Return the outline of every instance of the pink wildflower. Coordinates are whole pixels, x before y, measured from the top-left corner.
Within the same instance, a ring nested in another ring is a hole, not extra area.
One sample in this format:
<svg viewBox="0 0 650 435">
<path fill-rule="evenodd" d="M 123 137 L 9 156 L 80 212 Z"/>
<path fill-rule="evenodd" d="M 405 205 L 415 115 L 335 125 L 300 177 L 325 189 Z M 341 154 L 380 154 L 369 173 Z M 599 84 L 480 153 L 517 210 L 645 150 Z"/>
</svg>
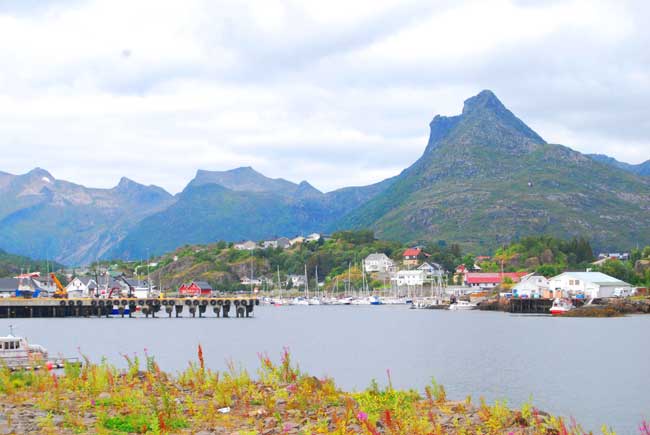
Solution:
<svg viewBox="0 0 650 435">
<path fill-rule="evenodd" d="M 366 422 L 368 420 L 368 416 L 366 412 L 360 411 L 357 415 L 357 419 L 362 422 Z"/>
</svg>

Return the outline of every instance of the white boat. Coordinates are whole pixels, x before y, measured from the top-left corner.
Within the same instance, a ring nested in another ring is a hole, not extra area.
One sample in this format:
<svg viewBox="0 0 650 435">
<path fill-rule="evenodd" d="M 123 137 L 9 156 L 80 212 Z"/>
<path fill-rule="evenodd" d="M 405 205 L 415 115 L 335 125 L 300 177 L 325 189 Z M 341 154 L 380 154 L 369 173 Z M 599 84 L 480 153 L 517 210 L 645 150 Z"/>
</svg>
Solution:
<svg viewBox="0 0 650 435">
<path fill-rule="evenodd" d="M 478 308 L 478 306 L 476 303 L 472 303 L 467 301 L 460 300 L 450 305 L 448 309 L 451 310 L 474 310 Z"/>
<path fill-rule="evenodd" d="M 308 300 L 308 305 L 321 305 L 321 300 L 319 298 L 313 297 Z"/>
<path fill-rule="evenodd" d="M 46 349 L 39 345 L 30 345 L 25 338 L 13 336 L 13 331 L 7 336 L 0 337 L 0 361 L 9 368 L 13 370 L 27 368 L 35 368 L 46 363 L 48 359 L 48 354 Z"/>
<path fill-rule="evenodd" d="M 296 297 L 291 301 L 291 305 L 309 305 L 309 301 L 306 299 L 302 297 Z"/>
<path fill-rule="evenodd" d="M 549 312 L 553 315 L 562 315 L 569 311 L 573 310 L 575 308 L 570 300 L 555 298 Z"/>
</svg>

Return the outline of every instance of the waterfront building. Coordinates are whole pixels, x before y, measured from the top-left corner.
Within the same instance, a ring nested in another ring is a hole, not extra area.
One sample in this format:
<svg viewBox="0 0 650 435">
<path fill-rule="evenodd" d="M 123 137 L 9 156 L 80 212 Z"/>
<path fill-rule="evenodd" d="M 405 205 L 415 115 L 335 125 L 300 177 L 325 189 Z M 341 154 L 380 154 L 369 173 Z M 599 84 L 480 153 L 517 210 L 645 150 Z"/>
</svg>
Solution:
<svg viewBox="0 0 650 435">
<path fill-rule="evenodd" d="M 549 280 L 541 275 L 532 273 L 522 277 L 520 281 L 512 288 L 512 294 L 517 297 L 532 298 L 540 298 L 548 292 L 549 288 Z"/>
<path fill-rule="evenodd" d="M 464 284 L 470 287 L 483 289 L 485 290 L 494 288 L 505 282 L 507 277 L 514 283 L 518 283 L 522 277 L 528 274 L 527 272 L 499 273 L 497 272 L 493 273 L 471 272 L 464 273 Z"/>
<path fill-rule="evenodd" d="M 202 281 L 193 281 L 186 284 L 182 284 L 179 288 L 179 294 L 185 296 L 211 296 L 213 290 L 209 283 Z"/>
<path fill-rule="evenodd" d="M 549 288 L 556 293 L 561 292 L 573 297 L 582 295 L 586 298 L 606 298 L 631 293 L 633 289 L 631 285 L 623 281 L 600 272 L 565 272 L 549 280 Z"/>
</svg>

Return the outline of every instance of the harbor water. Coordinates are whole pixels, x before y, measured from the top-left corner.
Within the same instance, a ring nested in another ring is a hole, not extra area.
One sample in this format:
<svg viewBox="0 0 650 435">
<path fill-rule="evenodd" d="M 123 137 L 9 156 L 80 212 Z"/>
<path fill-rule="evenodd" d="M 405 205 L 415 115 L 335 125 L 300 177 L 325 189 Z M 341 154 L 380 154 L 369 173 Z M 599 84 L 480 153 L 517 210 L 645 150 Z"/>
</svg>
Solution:
<svg viewBox="0 0 650 435">
<path fill-rule="evenodd" d="M 301 369 L 318 376 L 332 376 L 343 389 L 363 389 L 374 379 L 385 385 L 389 370 L 394 387 L 423 389 L 433 378 L 446 387 L 448 398 L 460 400 L 471 394 L 477 403 L 481 396 L 489 401 L 507 399 L 510 407 L 518 407 L 529 401 L 548 412 L 574 418 L 586 428 L 598 432 L 604 423 L 622 434 L 635 434 L 640 421 L 650 418 L 650 349 L 647 332 L 650 328 L 650 315 L 607 319 L 553 318 L 549 316 L 515 315 L 496 312 L 421 310 L 410 310 L 405 306 L 259 306 L 251 319 L 183 318 L 123 318 L 0 319 L 0 335 L 14 325 L 16 333 L 48 348 L 51 355 L 78 356 L 80 352 L 97 362 L 103 357 L 118 365 L 125 365 L 122 355 L 147 352 L 155 357 L 163 369 L 174 372 L 183 369 L 196 355 L 197 345 L 201 343 L 207 365 L 214 369 L 225 369 L 230 360 L 253 372 L 258 366 L 258 354 L 266 352 L 273 358 L 279 358 L 283 348 L 288 347 Z"/>
</svg>

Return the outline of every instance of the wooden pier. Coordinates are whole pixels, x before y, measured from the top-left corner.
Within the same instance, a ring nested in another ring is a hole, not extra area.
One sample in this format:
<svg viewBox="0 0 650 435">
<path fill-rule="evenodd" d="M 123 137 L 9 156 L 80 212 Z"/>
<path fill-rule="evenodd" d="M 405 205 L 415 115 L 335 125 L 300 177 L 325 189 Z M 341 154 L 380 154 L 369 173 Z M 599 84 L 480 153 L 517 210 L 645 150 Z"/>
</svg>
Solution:
<svg viewBox="0 0 650 435">
<path fill-rule="evenodd" d="M 259 298 L 238 298 L 219 297 L 217 298 L 153 298 L 147 299 L 125 298 L 104 299 L 90 298 L 59 299 L 55 298 L 6 298 L 0 299 L 0 318 L 52 318 L 75 317 L 131 317 L 136 316 L 153 317 L 166 315 L 170 317 L 181 317 L 185 310 L 192 317 L 203 317 L 211 313 L 210 317 L 230 317 L 231 309 L 237 318 L 251 317 L 255 305 L 259 305 Z"/>
<path fill-rule="evenodd" d="M 550 309 L 553 303 L 553 299 L 533 298 L 509 298 L 511 299 L 504 300 L 483 302 L 479 305 L 479 309 L 490 311 L 501 311 L 520 314 L 550 314 Z M 583 305 L 585 301 L 581 299 L 572 300 L 574 306 L 578 307 Z"/>
</svg>

